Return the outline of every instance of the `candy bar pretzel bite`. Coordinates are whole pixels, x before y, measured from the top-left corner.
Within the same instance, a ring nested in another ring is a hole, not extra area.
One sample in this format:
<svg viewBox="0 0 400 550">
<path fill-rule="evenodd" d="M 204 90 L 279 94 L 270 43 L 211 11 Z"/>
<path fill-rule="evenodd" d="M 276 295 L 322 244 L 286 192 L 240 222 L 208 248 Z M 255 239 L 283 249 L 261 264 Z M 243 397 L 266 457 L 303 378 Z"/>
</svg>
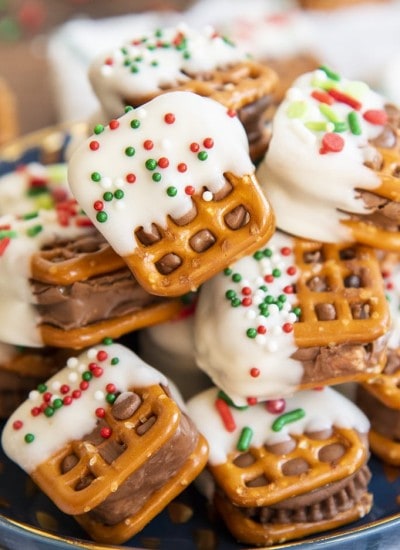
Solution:
<svg viewBox="0 0 400 550">
<path fill-rule="evenodd" d="M 269 239 L 274 229 L 274 216 L 254 177 L 254 167 L 249 157 L 247 140 L 242 126 L 232 112 L 213 100 L 193 93 L 180 91 L 161 94 L 146 104 L 95 130 L 95 135 L 75 151 L 69 164 L 69 184 L 80 205 L 113 248 L 124 260 L 140 283 L 148 292 L 162 296 L 178 296 L 197 289 L 205 280 L 225 267 L 232 260 L 254 251 Z"/>
<path fill-rule="evenodd" d="M 107 342 L 102 346 L 92 348 L 67 362 L 67 366 L 38 388 L 13 414 L 3 433 L 3 445 L 6 453 L 22 467 L 63 512 L 74 516 L 96 541 L 121 543 L 131 537 L 147 523 L 193 480 L 204 467 L 208 454 L 207 444 L 186 415 L 178 406 L 163 375 L 142 361 L 131 351 L 120 345 Z"/>
</svg>

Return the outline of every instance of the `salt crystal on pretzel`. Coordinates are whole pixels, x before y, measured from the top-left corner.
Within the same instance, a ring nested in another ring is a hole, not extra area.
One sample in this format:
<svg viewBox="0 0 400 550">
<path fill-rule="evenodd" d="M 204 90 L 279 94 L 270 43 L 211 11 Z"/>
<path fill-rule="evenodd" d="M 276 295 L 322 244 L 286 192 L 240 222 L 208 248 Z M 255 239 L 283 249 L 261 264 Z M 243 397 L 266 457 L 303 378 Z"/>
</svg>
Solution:
<svg viewBox="0 0 400 550">
<path fill-rule="evenodd" d="M 31 393 L 29 397 L 9 418 L 2 433 L 2 443 L 5 453 L 32 477 L 37 484 L 61 510 L 74 516 L 96 541 L 118 544 L 127 540 L 140 530 L 191 482 L 205 466 L 208 454 L 208 446 L 182 408 L 179 395 L 172 396 L 167 379 L 158 371 L 145 363 L 126 347 L 108 341 L 68 360 L 65 367 Z"/>
<path fill-rule="evenodd" d="M 126 262 L 141 285 L 151 293 L 168 296 L 178 296 L 197 289 L 201 283 L 235 259 L 255 250 L 271 236 L 274 226 L 273 214 L 254 177 L 254 167 L 249 157 L 247 139 L 242 126 L 233 113 L 215 101 L 190 92 L 170 92 L 157 97 L 148 103 L 97 129 L 94 135 L 76 149 L 70 160 L 68 176 L 72 192 L 86 213 L 113 248 Z"/>
<path fill-rule="evenodd" d="M 325 242 L 356 241 L 386 250 L 400 250 L 400 191 L 398 174 L 399 156 L 399 111 L 393 106 L 389 105 L 383 96 L 373 90 L 364 82 L 352 81 L 342 77 L 325 66 L 315 71 L 304 74 L 294 81 L 273 120 L 272 137 L 268 150 L 257 171 L 257 176 L 276 213 L 277 227 L 296 236 Z"/>
<path fill-rule="evenodd" d="M 188 412 L 209 443 L 210 450 L 208 468 L 215 483 L 213 498 L 218 511 L 236 539 L 249 544 L 270 545 L 296 539 L 355 521 L 370 511 L 373 497 L 367 490 L 370 473 L 366 464 L 369 456 L 367 436 L 370 422 L 356 405 L 338 392 L 328 387 L 317 390 L 299 391 L 289 398 L 237 408 L 220 389 L 214 387 L 195 396 L 187 402 Z"/>
<path fill-rule="evenodd" d="M 251 256 L 244 257 L 202 285 L 196 307 L 194 335 L 196 362 L 236 404 L 281 397 L 299 390 L 325 384 L 335 384 L 352 380 L 363 380 L 381 372 L 385 364 L 387 331 L 389 327 L 389 312 L 378 261 L 372 249 L 359 245 L 321 243 L 294 238 L 277 231 L 264 247 Z"/>
</svg>

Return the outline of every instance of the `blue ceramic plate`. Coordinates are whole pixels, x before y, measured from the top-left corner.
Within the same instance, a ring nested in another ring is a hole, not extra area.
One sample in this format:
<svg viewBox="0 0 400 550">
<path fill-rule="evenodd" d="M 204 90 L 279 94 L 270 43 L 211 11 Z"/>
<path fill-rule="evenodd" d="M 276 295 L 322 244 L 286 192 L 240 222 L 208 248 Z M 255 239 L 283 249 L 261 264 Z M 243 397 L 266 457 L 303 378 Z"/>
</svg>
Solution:
<svg viewBox="0 0 400 550">
<path fill-rule="evenodd" d="M 86 548 L 91 550 L 109 548 L 89 541 L 75 520 L 59 511 L 53 504 L 16 465 L 9 461 L 0 450 L 0 549 L 14 550 L 18 548 L 26 550 Z M 305 548 L 337 550 L 350 547 L 354 550 L 389 550 L 400 547 L 400 469 L 386 466 L 373 456 L 369 461 L 373 476 L 369 489 L 374 494 L 374 504 L 370 513 L 362 519 L 341 529 L 297 542 L 276 546 L 270 548 Z M 245 547 L 236 543 L 195 488 L 191 486 L 172 503 L 139 534 L 126 543 L 122 548 L 134 548 L 194 550 L 237 550 Z M 0 150 L 0 175 L 6 174 L 22 163 L 37 161 L 45 164 L 63 161 L 65 152 L 71 139 L 82 136 L 84 129 L 81 124 L 71 129 L 55 128 L 36 133 Z"/>
</svg>

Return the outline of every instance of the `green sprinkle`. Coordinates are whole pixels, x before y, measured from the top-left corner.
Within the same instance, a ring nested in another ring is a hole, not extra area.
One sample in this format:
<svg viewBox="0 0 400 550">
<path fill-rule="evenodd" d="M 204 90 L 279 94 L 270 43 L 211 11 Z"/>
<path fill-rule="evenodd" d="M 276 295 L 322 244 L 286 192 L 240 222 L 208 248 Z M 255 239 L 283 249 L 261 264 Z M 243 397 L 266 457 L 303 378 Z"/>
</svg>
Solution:
<svg viewBox="0 0 400 550">
<path fill-rule="evenodd" d="M 108 191 L 103 194 L 103 199 L 108 202 L 111 201 L 112 201 L 113 197 L 113 193 L 109 191 Z"/>
<path fill-rule="evenodd" d="M 345 131 L 349 128 L 348 127 L 345 121 L 334 122 L 334 131 L 338 133 L 340 133 Z"/>
<path fill-rule="evenodd" d="M 246 334 L 248 338 L 252 339 L 256 338 L 257 334 L 257 330 L 254 328 L 249 328 L 248 330 L 247 328 Z"/>
<path fill-rule="evenodd" d="M 52 417 L 54 415 L 55 411 L 53 407 L 49 406 L 44 409 L 44 413 L 46 417 Z"/>
<path fill-rule="evenodd" d="M 231 300 L 231 306 L 234 307 L 239 307 L 241 305 L 241 301 L 240 298 L 236 297 Z"/>
<path fill-rule="evenodd" d="M 183 54 L 183 58 L 186 59 L 186 60 L 191 58 L 191 55 L 189 51 L 185 51 Z"/>
<path fill-rule="evenodd" d="M 139 68 L 136 64 L 132 64 L 131 69 L 130 67 L 130 72 L 133 73 L 137 73 L 139 72 Z"/>
<path fill-rule="evenodd" d="M 324 65 L 320 66 L 319 69 L 323 71 L 329 79 L 336 81 L 340 81 L 341 79 L 340 75 L 337 73 L 336 73 Z"/>
<path fill-rule="evenodd" d="M 43 392 L 47 391 L 47 385 L 42 383 L 37 386 L 37 391 L 40 393 L 45 393 Z"/>
<path fill-rule="evenodd" d="M 166 191 L 168 196 L 170 197 L 174 197 L 176 196 L 178 191 L 176 187 L 172 186 L 169 186 Z"/>
<path fill-rule="evenodd" d="M 277 268 L 274 268 L 272 271 L 272 275 L 275 277 L 280 277 L 281 275 L 281 270 Z"/>
<path fill-rule="evenodd" d="M 154 170 L 157 166 L 157 161 L 154 159 L 147 159 L 145 163 L 146 168 L 151 171 L 152 170 Z"/>
<path fill-rule="evenodd" d="M 287 298 L 288 297 L 284 294 L 282 294 L 278 296 L 278 301 L 282 303 L 286 302 Z"/>
<path fill-rule="evenodd" d="M 242 451 L 246 451 L 249 449 L 250 445 L 253 435 L 253 430 L 249 427 L 245 426 L 242 430 L 237 444 L 237 450 Z"/>
<path fill-rule="evenodd" d="M 231 300 L 237 296 L 236 292 L 232 289 L 228 289 L 225 294 L 225 297 L 230 300 Z"/>
<path fill-rule="evenodd" d="M 264 299 L 264 302 L 267 304 L 273 304 L 275 303 L 275 299 L 272 295 L 268 294 Z"/>
<path fill-rule="evenodd" d="M 273 251 L 269 248 L 265 248 L 263 252 L 264 256 L 269 258 L 272 257 L 273 253 Z"/>
<path fill-rule="evenodd" d="M 328 90 L 334 87 L 335 85 L 333 81 L 331 80 L 321 80 L 317 78 L 313 78 L 311 82 L 311 86 L 317 88 L 323 89 L 324 90 Z"/>
<path fill-rule="evenodd" d="M 23 219 L 26 220 L 34 219 L 34 218 L 38 217 L 38 212 L 34 211 L 36 212 L 27 213 L 23 215 Z"/>
<path fill-rule="evenodd" d="M 112 404 L 115 402 L 117 396 L 115 395 L 117 394 L 109 393 L 108 393 L 105 398 L 107 402 L 107 403 Z"/>
<path fill-rule="evenodd" d="M 120 360 L 119 359 L 118 357 L 113 357 L 111 360 L 111 365 L 113 365 L 113 366 L 118 364 Z"/>
<path fill-rule="evenodd" d="M 156 60 L 154 60 L 149 64 L 153 67 L 157 67 L 159 64 L 160 63 Z"/>
<path fill-rule="evenodd" d="M 321 131 L 325 132 L 327 129 L 327 123 L 324 121 L 307 121 L 309 122 L 305 122 L 305 125 L 309 130 L 314 131 Z"/>
<path fill-rule="evenodd" d="M 197 156 L 199 160 L 203 161 L 207 160 L 208 156 L 208 153 L 205 151 L 200 151 Z"/>
<path fill-rule="evenodd" d="M 276 432 L 281 431 L 286 424 L 294 422 L 304 417 L 306 413 L 303 408 L 299 408 L 288 412 L 280 416 L 273 422 L 272 426 L 272 430 Z"/>
<path fill-rule="evenodd" d="M 292 310 L 293 313 L 299 318 L 301 315 L 301 308 L 299 307 L 294 307 Z"/>
<path fill-rule="evenodd" d="M 0 240 L 6 238 L 14 238 L 17 236 L 17 232 L 14 230 L 1 230 L 0 233 Z"/>
<path fill-rule="evenodd" d="M 130 123 L 131 128 L 134 129 L 138 129 L 140 126 L 141 125 L 140 120 L 136 119 L 133 119 Z"/>
<path fill-rule="evenodd" d="M 113 339 L 110 337 L 105 337 L 103 340 L 103 344 L 106 345 L 112 345 L 113 343 Z"/>
<path fill-rule="evenodd" d="M 99 223 L 103 223 L 107 221 L 108 217 L 107 213 L 103 211 L 96 213 L 96 218 Z"/>
<path fill-rule="evenodd" d="M 322 114 L 331 122 L 340 122 L 340 119 L 333 109 L 328 105 L 324 103 L 320 103 L 319 105 L 319 109 Z"/>
<path fill-rule="evenodd" d="M 227 267 L 228 268 L 225 268 L 223 272 L 225 274 L 223 275 L 230 276 L 232 274 L 233 270 L 231 268 Z"/>
<path fill-rule="evenodd" d="M 114 197 L 119 200 L 123 198 L 124 196 L 125 195 L 123 190 L 121 189 L 117 189 L 114 193 Z"/>
<path fill-rule="evenodd" d="M 129 105 L 126 105 L 124 108 L 124 113 L 127 113 L 133 110 L 133 106 Z"/>
<path fill-rule="evenodd" d="M 101 176 L 99 172 L 93 172 L 91 175 L 91 180 L 95 182 L 99 182 L 101 180 Z"/>
<path fill-rule="evenodd" d="M 157 28 L 159 29 L 156 29 L 154 33 L 155 37 L 160 38 L 163 36 L 163 30 L 161 28 Z"/>
<path fill-rule="evenodd" d="M 263 259 L 264 255 L 262 251 L 257 251 L 253 254 L 253 258 L 258 261 L 262 259 Z"/>
<path fill-rule="evenodd" d="M 133 157 L 135 154 L 135 148 L 132 146 L 128 146 L 125 150 L 125 155 L 129 157 Z"/>
<path fill-rule="evenodd" d="M 242 280 L 242 276 L 238 273 L 234 273 L 232 276 L 233 283 L 234 282 L 240 282 Z"/>
<path fill-rule="evenodd" d="M 62 407 L 63 406 L 63 402 L 62 399 L 58 398 L 55 398 L 53 402 L 53 407 L 54 409 L 58 409 Z"/>
<path fill-rule="evenodd" d="M 90 371 L 86 371 L 82 373 L 82 379 L 85 381 L 90 381 L 92 379 L 93 375 Z"/>
<path fill-rule="evenodd" d="M 24 438 L 25 442 L 28 443 L 28 444 L 33 442 L 35 438 L 35 436 L 31 433 L 27 433 Z"/>
<path fill-rule="evenodd" d="M 156 182 L 160 182 L 162 178 L 161 174 L 159 172 L 155 172 L 152 176 L 152 180 Z"/>
<path fill-rule="evenodd" d="M 33 237 L 40 233 L 43 229 L 43 226 L 39 224 L 28 229 L 26 232 L 28 236 Z"/>
<path fill-rule="evenodd" d="M 290 103 L 286 111 L 287 116 L 290 118 L 299 118 L 303 117 L 307 110 L 307 103 L 304 101 L 295 101 L 291 103 Z"/>
<path fill-rule="evenodd" d="M 101 134 L 104 130 L 104 125 L 100 124 L 97 124 L 94 128 L 94 133 L 97 135 Z"/>
<path fill-rule="evenodd" d="M 219 398 L 223 400 L 230 406 L 236 409 L 241 410 L 245 410 L 249 408 L 249 406 L 247 405 L 240 406 L 236 405 L 235 404 L 232 400 L 223 390 L 219 390 L 218 394 L 218 398 Z"/>
<path fill-rule="evenodd" d="M 348 121 L 351 132 L 355 135 L 361 135 L 362 132 L 360 124 L 358 115 L 356 111 L 353 111 L 348 114 Z"/>
</svg>

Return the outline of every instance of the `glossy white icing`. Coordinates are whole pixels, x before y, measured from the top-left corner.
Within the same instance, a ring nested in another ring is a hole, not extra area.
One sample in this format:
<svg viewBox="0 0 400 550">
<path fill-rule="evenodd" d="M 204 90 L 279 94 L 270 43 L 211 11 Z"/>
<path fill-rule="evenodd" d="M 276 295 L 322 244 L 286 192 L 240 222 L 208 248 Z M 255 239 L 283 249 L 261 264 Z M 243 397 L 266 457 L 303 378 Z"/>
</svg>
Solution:
<svg viewBox="0 0 400 550">
<path fill-rule="evenodd" d="M 294 393 L 303 375 L 303 366 L 289 356 L 297 349 L 291 327 L 298 317 L 292 310 L 296 297 L 292 287 L 296 283 L 297 269 L 291 270 L 295 265 L 292 251 L 293 239 L 277 231 L 263 250 L 271 251 L 271 255 L 262 255 L 262 259 L 257 260 L 252 256 L 246 256 L 231 266 L 230 271 L 221 273 L 204 283 L 200 290 L 195 315 L 195 353 L 198 366 L 208 374 L 216 385 L 225 391 L 236 404 L 246 403 L 246 398 L 271 399 Z M 262 311 L 264 301 L 270 300 L 269 295 L 274 302 L 266 307 L 266 317 Z M 227 292 L 233 293 L 232 301 L 225 296 Z M 247 335 L 252 330 L 253 337 Z M 280 296 L 282 301 L 277 305 Z"/>
<path fill-rule="evenodd" d="M 350 240 L 349 230 L 340 222 L 349 216 L 342 211 L 353 213 L 367 213 L 363 203 L 357 196 L 356 188 L 373 189 L 379 186 L 380 180 L 376 173 L 363 164 L 373 153 L 368 142 L 382 131 L 382 125 L 369 123 L 364 117 L 366 111 L 383 109 L 385 101 L 383 97 L 369 88 L 365 83 L 347 80 L 338 76 L 338 80 L 330 78 L 324 70 L 318 70 L 300 76 L 288 91 L 273 120 L 272 138 L 267 152 L 257 171 L 257 177 L 271 203 L 276 215 L 278 228 L 294 235 L 326 242 Z M 310 95 L 317 90 L 321 94 L 333 88 L 344 93 L 358 102 L 360 106 L 355 108 L 336 99 L 329 105 Z M 344 142 L 341 151 L 320 153 L 326 134 L 331 134 Z M 350 112 L 357 118 L 360 131 L 359 136 L 351 131 L 348 119 Z M 337 131 L 334 125 L 336 121 L 344 123 L 344 130 Z M 315 124 L 323 127 L 316 131 Z"/>
<path fill-rule="evenodd" d="M 185 22 L 176 26 L 158 30 L 134 37 L 120 46 L 102 54 L 92 61 L 89 70 L 89 79 L 104 111 L 109 118 L 118 117 L 124 112 L 124 99 L 135 98 L 141 99 L 186 82 L 195 75 L 226 67 L 233 63 L 247 59 L 247 54 L 243 50 L 221 36 L 210 26 L 200 30 L 189 27 Z"/>
<path fill-rule="evenodd" d="M 107 407 L 106 397 L 109 392 L 106 388 L 108 384 L 113 384 L 117 392 L 124 392 L 133 387 L 142 387 L 158 384 L 168 385 L 167 379 L 155 369 L 145 363 L 134 353 L 124 346 L 115 343 L 108 345 L 101 345 L 88 349 L 76 358 L 69 358 L 67 365 L 45 383 L 45 391 L 33 390 L 27 400 L 18 407 L 8 420 L 4 428 L 1 441 L 5 453 L 24 470 L 29 473 L 72 440 L 79 440 L 95 428 L 97 420 L 96 409 Z M 90 372 L 91 364 L 95 364 L 102 369 L 101 374 L 93 375 L 86 390 L 79 390 L 83 372 Z M 53 410 L 53 414 L 49 417 L 42 411 L 35 416 L 32 411 L 43 404 L 46 391 L 50 396 L 48 404 Z M 72 402 L 68 405 L 64 404 L 58 408 L 54 402 L 73 395 L 74 389 L 80 393 L 77 397 L 72 397 Z M 34 440 L 29 443 L 25 441 L 26 434 L 31 434 Z M 105 352 L 107 356 L 103 359 L 99 352 Z"/>
<path fill-rule="evenodd" d="M 215 403 L 219 395 L 219 390 L 215 387 L 204 391 L 191 399 L 187 403 L 188 413 L 195 423 L 198 429 L 208 441 L 210 448 L 209 463 L 213 465 L 221 464 L 226 462 L 228 454 L 236 449 L 242 430 L 247 427 L 252 431 L 250 446 L 255 447 L 260 447 L 266 444 L 272 445 L 290 439 L 290 436 L 328 429 L 334 426 L 341 428 L 355 429 L 361 433 L 367 433 L 369 429 L 369 421 L 363 413 L 354 403 L 338 392 L 328 386 L 321 390 L 300 391 L 285 400 L 285 407 L 283 411 L 278 413 L 269 412 L 263 402 L 240 410 L 229 405 L 229 413 L 235 425 L 233 431 L 228 431 Z M 299 409 L 303 411 L 304 415 L 291 422 L 285 423 L 279 431 L 274 431 L 273 424 L 279 416 Z"/>
<path fill-rule="evenodd" d="M 134 235 L 135 229 L 142 226 L 149 231 L 153 223 L 165 228 L 168 216 L 178 218 L 192 209 L 191 192 L 202 193 L 205 185 L 212 194 L 221 189 L 225 183 L 224 174 L 227 170 L 240 176 L 254 172 L 254 167 L 249 157 L 246 134 L 238 118 L 217 102 L 190 92 L 170 92 L 157 97 L 139 108 L 131 110 L 80 145 L 71 156 L 68 172 L 69 183 L 74 195 L 87 214 L 119 255 L 124 256 L 131 255 L 137 246 Z"/>
<path fill-rule="evenodd" d="M 389 337 L 387 343 L 388 349 L 395 350 L 400 347 L 400 263 L 398 262 L 392 265 L 389 262 L 390 268 L 388 269 L 383 269 L 383 280 L 385 288 L 385 291 L 388 301 L 391 319 L 391 323 L 389 331 Z"/>
<path fill-rule="evenodd" d="M 32 255 L 40 250 L 45 244 L 53 242 L 56 238 L 63 239 L 73 238 L 93 231 L 93 227 L 77 206 L 75 214 L 69 215 L 66 223 L 62 222 L 55 209 L 47 210 L 39 210 L 24 217 L 8 214 L 0 217 L 0 316 L 2 320 L 0 328 L 0 341 L 11 344 L 37 347 L 43 345 L 38 325 L 40 317 L 36 307 L 30 284 Z"/>
</svg>

